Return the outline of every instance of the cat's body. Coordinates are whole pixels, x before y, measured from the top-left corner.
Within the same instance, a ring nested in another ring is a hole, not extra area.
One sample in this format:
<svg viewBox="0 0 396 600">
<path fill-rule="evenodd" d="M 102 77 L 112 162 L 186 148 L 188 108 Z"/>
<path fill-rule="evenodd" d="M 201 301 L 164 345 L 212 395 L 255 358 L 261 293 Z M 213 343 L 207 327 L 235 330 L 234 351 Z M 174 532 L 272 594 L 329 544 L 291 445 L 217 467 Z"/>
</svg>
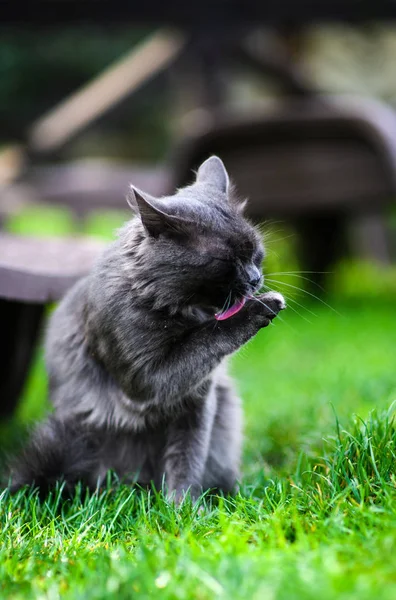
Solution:
<svg viewBox="0 0 396 600">
<path fill-rule="evenodd" d="M 228 178 L 220 159 L 212 158 L 202 165 L 195 184 L 162 201 L 134 192 L 132 201 L 140 216 L 126 225 L 117 240 L 104 253 L 91 274 L 73 287 L 52 316 L 47 334 L 46 355 L 51 397 L 56 412 L 34 434 L 29 446 L 13 471 L 13 488 L 34 482 L 44 490 L 62 477 L 70 487 L 80 480 L 93 488 L 104 479 L 108 469 L 114 469 L 119 476 L 147 485 L 162 486 L 164 478 L 167 490 L 178 498 L 189 488 L 194 496 L 208 487 L 231 491 L 239 474 L 242 417 L 240 404 L 226 372 L 226 359 L 271 321 L 284 304 L 280 294 L 268 293 L 257 302 L 249 298 L 261 284 L 259 269 L 263 250 L 257 234 L 228 199 Z"/>
<path fill-rule="evenodd" d="M 129 475 L 143 485 L 153 482 L 161 488 L 163 474 L 169 470 L 175 478 L 186 477 L 189 485 L 201 485 L 206 488 L 219 486 L 230 490 L 238 474 L 241 439 L 241 413 L 239 400 L 232 390 L 225 366 L 220 363 L 203 382 L 191 382 L 192 374 L 182 374 L 181 390 L 169 389 L 169 380 L 152 382 L 152 372 L 166 350 L 170 334 L 175 345 L 182 344 L 188 327 L 194 327 L 192 319 L 186 323 L 178 316 L 165 319 L 159 315 L 147 323 L 137 310 L 136 321 L 124 325 L 130 330 L 131 364 L 136 365 L 136 371 L 147 369 L 148 389 L 127 395 L 97 358 L 88 341 L 84 311 L 90 279 L 85 279 L 78 284 L 65 299 L 52 318 L 47 337 L 47 360 L 50 382 L 50 395 L 60 421 L 72 420 L 85 426 L 101 442 L 96 446 L 97 468 L 89 476 L 89 484 L 93 486 L 105 476 L 107 470 L 111 468 L 121 475 Z M 175 474 L 177 467 L 170 464 L 175 453 L 186 455 L 180 475 Z M 202 361 L 208 360 L 207 349 L 202 347 Z M 184 364 L 174 368 L 189 368 Z"/>
</svg>

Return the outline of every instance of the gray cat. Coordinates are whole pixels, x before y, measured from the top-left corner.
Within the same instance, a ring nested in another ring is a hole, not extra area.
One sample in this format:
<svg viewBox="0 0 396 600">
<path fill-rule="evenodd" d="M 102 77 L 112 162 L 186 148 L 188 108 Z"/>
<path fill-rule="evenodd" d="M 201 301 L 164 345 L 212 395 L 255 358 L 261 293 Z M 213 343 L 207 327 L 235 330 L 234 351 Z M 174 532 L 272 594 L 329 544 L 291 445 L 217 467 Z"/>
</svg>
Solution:
<svg viewBox="0 0 396 600">
<path fill-rule="evenodd" d="M 144 485 L 166 486 L 167 493 L 179 501 L 188 489 L 194 498 L 204 490 L 212 488 L 227 492 L 232 490 L 239 475 L 242 418 L 240 402 L 227 375 L 226 359 L 269 323 L 285 305 L 283 297 L 275 292 L 253 297 L 262 284 L 261 265 L 264 251 L 259 235 L 242 215 L 241 207 L 233 197 L 224 165 L 218 157 L 211 157 L 200 166 L 194 183 L 170 197 L 156 199 L 132 187 L 128 202 L 138 215 L 123 227 L 117 240 L 106 249 L 90 275 L 77 283 L 60 304 L 50 320 L 46 342 L 46 360 L 49 376 L 50 396 L 56 411 L 34 432 L 27 447 L 12 469 L 12 486 L 14 490 L 26 484 L 35 484 L 44 494 L 59 479 L 71 490 L 78 480 L 93 489 L 103 481 L 108 470 L 113 468 L 120 477 Z"/>
</svg>

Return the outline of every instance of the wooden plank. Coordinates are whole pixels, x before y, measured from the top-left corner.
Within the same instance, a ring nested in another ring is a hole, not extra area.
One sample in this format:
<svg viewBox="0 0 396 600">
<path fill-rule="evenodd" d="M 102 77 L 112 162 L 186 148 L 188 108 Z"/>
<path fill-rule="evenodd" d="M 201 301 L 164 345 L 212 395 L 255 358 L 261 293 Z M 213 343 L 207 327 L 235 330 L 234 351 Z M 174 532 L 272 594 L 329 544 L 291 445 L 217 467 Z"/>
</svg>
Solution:
<svg viewBox="0 0 396 600">
<path fill-rule="evenodd" d="M 44 303 L 57 300 L 80 278 L 88 273 L 104 246 L 102 242 L 91 239 L 42 239 L 18 237 L 2 233 L 0 237 L 0 298 L 27 302 Z"/>
<path fill-rule="evenodd" d="M 78 214 L 84 214 L 91 211 L 106 208 L 111 208 L 129 210 L 125 199 L 130 184 L 132 183 L 154 196 L 162 196 L 172 193 L 172 179 L 170 170 L 164 166 L 153 167 L 116 164 L 98 160 L 88 160 L 64 164 L 33 167 L 26 182 L 33 187 L 35 195 L 40 201 L 65 205 Z"/>
<path fill-rule="evenodd" d="M 51 152 L 58 148 L 68 141 L 75 135 L 139 88 L 146 82 L 168 66 L 174 60 L 181 50 L 184 44 L 184 36 L 177 32 L 165 31 L 160 30 L 141 43 L 125 56 L 107 69 L 95 79 L 67 98 L 41 118 L 33 125 L 28 135 L 28 146 L 31 152 Z"/>
<path fill-rule="evenodd" d="M 346 212 L 364 212 L 375 200 L 377 206 L 390 204 L 392 192 L 384 167 L 378 159 L 362 147 L 351 145 L 345 141 L 337 144 L 321 142 L 290 144 L 285 147 L 270 144 L 259 148 L 243 149 L 240 153 L 231 151 L 229 155 L 223 155 L 230 175 L 237 184 L 237 189 L 240 194 L 249 198 L 248 210 L 252 216 L 264 218 L 276 216 L 286 218 L 296 214 L 304 214 L 334 210 L 340 210 Z"/>
<path fill-rule="evenodd" d="M 162 196 L 172 193 L 172 175 L 170 169 L 165 166 L 154 166 L 119 164 L 101 160 L 87 160 L 75 161 L 71 163 L 33 166 L 29 168 L 24 177 L 9 185 L 2 188 L 0 196 L 0 219 L 20 212 L 25 205 L 32 203 L 38 204 L 45 203 L 63 205 L 73 211 L 76 216 L 81 217 L 92 211 L 107 209 L 112 209 L 130 211 L 126 201 L 126 196 L 130 183 L 134 183 L 138 187 L 155 196 Z"/>
<path fill-rule="evenodd" d="M 3 358 L 0 365 L 0 419 L 11 416 L 15 408 L 32 360 L 44 320 L 45 304 L 60 299 L 79 278 L 87 274 L 104 245 L 96 240 L 62 239 L 40 239 L 22 238 L 0 233 L 0 325 L 2 336 Z"/>
<path fill-rule="evenodd" d="M 196 168 L 204 158 L 213 153 L 222 157 L 241 195 L 250 198 L 249 209 L 254 217 L 280 216 L 284 218 L 301 213 L 336 210 L 347 211 L 365 211 L 370 205 L 385 206 L 392 202 L 396 191 L 396 117 L 394 111 L 379 102 L 350 100 L 320 97 L 306 100 L 299 99 L 259 113 L 237 117 L 225 114 L 215 119 L 196 119 L 188 135 L 174 154 L 175 175 L 174 186 L 179 187 L 187 182 L 192 169 Z"/>
</svg>

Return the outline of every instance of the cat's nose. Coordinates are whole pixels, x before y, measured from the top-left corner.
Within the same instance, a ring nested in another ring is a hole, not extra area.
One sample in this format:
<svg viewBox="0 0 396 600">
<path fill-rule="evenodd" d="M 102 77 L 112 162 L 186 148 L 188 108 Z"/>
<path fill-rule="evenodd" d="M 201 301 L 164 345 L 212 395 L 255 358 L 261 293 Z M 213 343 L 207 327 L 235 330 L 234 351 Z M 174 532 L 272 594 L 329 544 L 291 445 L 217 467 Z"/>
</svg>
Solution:
<svg viewBox="0 0 396 600">
<path fill-rule="evenodd" d="M 258 286 L 258 285 L 261 281 L 261 274 L 259 270 L 256 266 L 253 266 L 249 268 L 248 273 L 248 282 L 250 286 L 254 288 Z"/>
<path fill-rule="evenodd" d="M 260 275 L 249 280 L 249 284 L 253 287 L 256 287 L 260 282 Z"/>
</svg>

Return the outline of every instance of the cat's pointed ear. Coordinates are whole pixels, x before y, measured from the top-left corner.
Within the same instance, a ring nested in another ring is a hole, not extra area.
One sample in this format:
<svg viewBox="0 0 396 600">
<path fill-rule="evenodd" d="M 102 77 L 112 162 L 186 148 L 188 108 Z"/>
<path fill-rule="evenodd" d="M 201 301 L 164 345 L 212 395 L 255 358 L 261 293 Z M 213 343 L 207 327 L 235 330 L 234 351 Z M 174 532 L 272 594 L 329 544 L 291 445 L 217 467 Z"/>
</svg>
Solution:
<svg viewBox="0 0 396 600">
<path fill-rule="evenodd" d="M 221 192 L 227 194 L 229 187 L 229 177 L 226 169 L 221 159 L 216 156 L 212 156 L 202 163 L 198 170 L 196 181 L 200 183 L 207 183 L 212 185 Z"/>
<path fill-rule="evenodd" d="M 188 222 L 177 216 L 168 214 L 159 205 L 159 201 L 155 198 L 131 185 L 129 191 L 127 198 L 127 202 L 134 212 L 139 214 L 142 223 L 149 235 L 156 237 L 162 234 L 177 234 L 182 235 L 187 233 L 187 226 Z"/>
<path fill-rule="evenodd" d="M 155 206 L 156 202 L 156 198 L 134 186 L 135 185 L 130 184 L 128 193 L 126 198 L 127 202 L 130 207 L 135 213 L 140 214 L 141 208 L 148 206 Z"/>
</svg>

